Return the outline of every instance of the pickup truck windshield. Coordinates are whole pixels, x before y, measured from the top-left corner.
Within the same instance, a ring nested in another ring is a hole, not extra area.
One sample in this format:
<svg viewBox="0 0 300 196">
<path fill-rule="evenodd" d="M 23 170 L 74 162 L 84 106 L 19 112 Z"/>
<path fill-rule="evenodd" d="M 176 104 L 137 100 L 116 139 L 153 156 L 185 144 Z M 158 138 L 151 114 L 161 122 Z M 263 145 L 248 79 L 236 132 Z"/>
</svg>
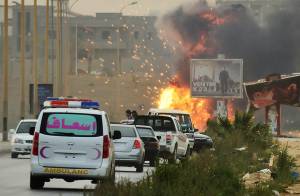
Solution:
<svg viewBox="0 0 300 196">
<path fill-rule="evenodd" d="M 193 132 L 193 128 L 191 120 L 189 115 L 185 114 L 181 114 L 167 113 L 159 113 L 165 115 L 170 115 L 175 117 L 178 121 L 182 127 L 184 133 L 185 132 Z"/>
<path fill-rule="evenodd" d="M 170 131 L 172 132 L 176 132 L 176 129 L 173 121 L 171 117 L 161 116 L 139 116 L 135 119 L 134 124 L 137 125 L 143 125 L 150 126 L 152 127 L 154 131 L 162 132 L 166 132 Z"/>
</svg>

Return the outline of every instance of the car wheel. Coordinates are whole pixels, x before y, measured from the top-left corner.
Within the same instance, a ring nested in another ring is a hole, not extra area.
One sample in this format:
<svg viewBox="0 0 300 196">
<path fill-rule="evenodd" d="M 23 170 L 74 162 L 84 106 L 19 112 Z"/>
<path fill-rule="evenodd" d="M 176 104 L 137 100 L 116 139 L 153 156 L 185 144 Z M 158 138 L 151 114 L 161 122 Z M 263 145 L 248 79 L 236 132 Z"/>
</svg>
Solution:
<svg viewBox="0 0 300 196">
<path fill-rule="evenodd" d="M 136 166 L 136 172 L 143 172 L 143 167 L 144 169 L 143 164 L 143 162 L 139 164 Z"/>
<path fill-rule="evenodd" d="M 30 188 L 33 189 L 42 189 L 45 183 L 44 180 L 38 177 L 32 176 L 32 174 L 30 174 Z"/>
<path fill-rule="evenodd" d="M 11 158 L 13 159 L 18 158 L 18 154 L 14 152 L 11 153 Z"/>
<path fill-rule="evenodd" d="M 169 163 L 176 163 L 177 155 L 177 146 L 176 144 L 173 154 L 172 153 L 168 160 Z"/>
</svg>

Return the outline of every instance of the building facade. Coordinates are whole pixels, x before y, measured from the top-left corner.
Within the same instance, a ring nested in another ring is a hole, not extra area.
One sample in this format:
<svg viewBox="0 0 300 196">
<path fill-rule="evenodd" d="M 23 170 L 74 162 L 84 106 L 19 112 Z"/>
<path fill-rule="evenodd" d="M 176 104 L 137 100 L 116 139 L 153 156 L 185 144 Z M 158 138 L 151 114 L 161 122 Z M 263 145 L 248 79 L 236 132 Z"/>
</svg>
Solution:
<svg viewBox="0 0 300 196">
<path fill-rule="evenodd" d="M 155 86 L 158 81 L 162 83 L 163 79 L 167 80 L 172 71 L 170 71 L 176 55 L 167 47 L 159 37 L 159 33 L 155 27 L 157 18 L 153 16 L 125 16 L 120 13 L 98 13 L 94 16 L 88 16 L 74 15 L 65 17 L 61 20 L 62 24 L 61 43 L 61 70 L 63 79 L 59 85 L 64 89 L 59 96 L 85 96 L 100 100 L 105 103 L 105 110 L 112 114 L 112 120 L 118 120 L 122 115 L 122 111 L 126 107 L 136 107 L 132 109 L 139 110 L 144 105 L 150 104 L 153 100 L 149 88 Z M 12 128 L 17 124 L 20 117 L 20 86 L 19 82 L 20 33 L 20 7 L 17 5 L 12 6 L 11 31 L 10 47 L 11 51 L 9 55 L 10 60 L 9 87 L 9 110 L 8 127 Z M 38 19 L 37 23 L 38 37 L 38 59 L 39 83 L 43 83 L 44 75 L 44 65 L 46 60 L 48 60 L 49 66 L 49 83 L 55 83 L 57 74 L 56 65 L 57 61 L 56 56 L 57 52 L 56 41 L 57 36 L 55 33 L 57 17 L 51 15 L 52 8 L 50 6 L 49 21 L 49 54 L 45 58 L 45 36 L 46 8 L 43 6 L 38 6 Z M 32 64 L 33 6 L 25 6 L 25 48 L 26 52 L 25 67 L 25 73 L 26 87 L 25 91 L 26 113 L 25 118 L 30 118 L 35 117 L 30 111 L 30 100 L 29 87 L 32 82 Z M 119 87 L 118 94 L 118 100 L 113 100 L 116 94 L 106 95 L 104 99 L 102 91 L 109 89 L 113 90 L 108 92 L 115 93 L 115 88 L 119 83 L 123 84 Z M 80 94 L 86 91 L 86 87 L 81 85 L 83 81 L 90 81 L 87 85 L 91 83 L 101 85 L 90 89 L 90 94 Z M 126 104 L 128 97 L 123 99 L 120 93 L 130 93 L 130 104 Z M 126 73 L 130 73 L 130 79 L 121 81 L 118 77 L 124 78 L 128 77 Z M 126 82 L 126 88 L 122 87 Z M 105 83 L 98 82 L 100 79 Z M 155 80 L 151 78 L 160 78 Z M 136 87 L 139 84 L 141 88 Z"/>
</svg>

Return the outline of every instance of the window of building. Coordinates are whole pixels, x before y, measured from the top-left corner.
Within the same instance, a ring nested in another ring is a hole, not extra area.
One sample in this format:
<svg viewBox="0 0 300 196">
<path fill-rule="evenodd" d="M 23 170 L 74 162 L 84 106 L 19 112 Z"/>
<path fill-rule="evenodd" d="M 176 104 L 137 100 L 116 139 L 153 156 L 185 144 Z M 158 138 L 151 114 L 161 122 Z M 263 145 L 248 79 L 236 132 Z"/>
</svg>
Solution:
<svg viewBox="0 0 300 196">
<path fill-rule="evenodd" d="M 136 31 L 134 33 L 134 38 L 137 39 L 139 38 L 139 33 L 140 32 Z"/>
<path fill-rule="evenodd" d="M 102 39 L 107 40 L 108 40 L 111 34 L 110 31 L 106 31 L 108 30 L 102 32 Z"/>
</svg>

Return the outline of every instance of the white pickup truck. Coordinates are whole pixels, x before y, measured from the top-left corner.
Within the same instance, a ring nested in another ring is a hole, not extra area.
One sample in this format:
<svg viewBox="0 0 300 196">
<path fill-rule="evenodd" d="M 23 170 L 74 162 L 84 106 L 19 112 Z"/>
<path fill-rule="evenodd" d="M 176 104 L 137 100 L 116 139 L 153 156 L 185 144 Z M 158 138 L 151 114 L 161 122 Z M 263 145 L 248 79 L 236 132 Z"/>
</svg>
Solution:
<svg viewBox="0 0 300 196">
<path fill-rule="evenodd" d="M 182 158 L 190 156 L 190 146 L 188 138 L 182 131 L 181 125 L 179 123 L 176 118 L 169 115 L 141 115 L 136 117 L 134 123 L 136 125 L 146 125 L 152 127 L 156 135 L 160 140 L 160 157 L 167 158 L 171 162 L 175 162 L 177 158 Z"/>
</svg>

